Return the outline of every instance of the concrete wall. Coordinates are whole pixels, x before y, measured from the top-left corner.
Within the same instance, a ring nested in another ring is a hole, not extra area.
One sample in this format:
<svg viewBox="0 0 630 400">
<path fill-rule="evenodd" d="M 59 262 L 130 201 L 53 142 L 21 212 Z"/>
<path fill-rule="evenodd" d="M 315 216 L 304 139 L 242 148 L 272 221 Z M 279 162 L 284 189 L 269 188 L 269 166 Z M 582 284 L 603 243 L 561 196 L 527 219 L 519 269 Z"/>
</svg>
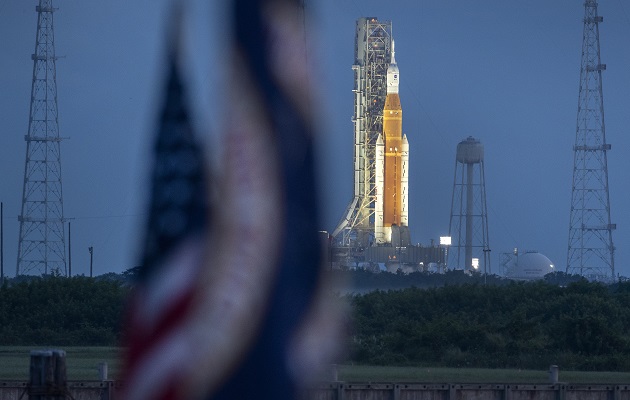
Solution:
<svg viewBox="0 0 630 400">
<path fill-rule="evenodd" d="M 301 400 L 630 400 L 630 385 L 605 385 L 541 384 L 537 385 L 525 384 L 452 384 L 384 383 L 373 384 L 336 382 L 320 385 L 303 393 Z"/>
<path fill-rule="evenodd" d="M 68 382 L 68 389 L 71 397 L 66 397 L 76 400 L 115 400 L 117 393 L 121 386 L 120 382 L 108 381 L 76 381 L 74 382 Z M 22 381 L 0 381 L 0 400 L 28 400 L 28 382 Z"/>
<path fill-rule="evenodd" d="M 630 384 L 616 385 L 605 385 L 543 384 L 536 385 L 526 384 L 431 384 L 409 383 L 356 383 L 334 382 L 319 384 L 303 393 L 299 400 L 630 400 Z M 68 382 L 70 394 L 74 400 L 116 400 L 121 386 L 121 382 L 107 381 L 102 382 L 86 381 Z M 27 383 L 20 381 L 0 381 L 0 400 L 28 400 Z"/>
</svg>

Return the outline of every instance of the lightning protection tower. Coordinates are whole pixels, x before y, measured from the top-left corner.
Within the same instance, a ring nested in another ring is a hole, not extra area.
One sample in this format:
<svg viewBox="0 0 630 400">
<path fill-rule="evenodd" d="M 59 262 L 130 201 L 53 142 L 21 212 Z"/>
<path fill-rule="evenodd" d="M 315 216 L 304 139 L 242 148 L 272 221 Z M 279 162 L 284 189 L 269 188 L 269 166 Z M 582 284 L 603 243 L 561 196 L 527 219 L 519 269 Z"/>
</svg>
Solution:
<svg viewBox="0 0 630 400">
<path fill-rule="evenodd" d="M 602 71 L 606 70 L 606 65 L 600 62 L 599 24 L 604 20 L 597 12 L 597 2 L 593 0 L 586 0 L 584 4 L 585 10 L 576 135 L 574 149 L 574 161 L 571 204 L 567 262 L 566 272 L 583 275 L 593 279 L 609 279 L 614 277 L 614 248 L 612 238 L 612 232 L 617 226 L 611 223 L 608 178 L 607 153 L 612 147 L 606 142 L 605 133 L 602 80 Z"/>
<path fill-rule="evenodd" d="M 369 245 L 374 237 L 376 159 L 376 142 L 383 129 L 383 110 L 387 93 L 387 71 L 391 58 L 391 43 L 392 25 L 390 21 L 380 21 L 376 18 L 363 17 L 356 20 L 355 61 L 352 67 L 355 77 L 354 92 L 354 114 L 352 119 L 354 127 L 354 191 L 353 196 L 341 220 L 332 234 L 338 245 L 362 247 Z"/>
<path fill-rule="evenodd" d="M 477 270 L 482 266 L 484 273 L 490 273 L 489 241 L 485 184 L 484 163 L 484 149 L 479 140 L 469 136 L 466 140 L 462 141 L 457 145 L 452 202 L 449 225 L 449 235 L 451 239 L 451 244 L 448 254 L 447 264 L 449 268 L 463 269 L 467 271 Z"/>
<path fill-rule="evenodd" d="M 18 218 L 20 225 L 16 274 L 50 273 L 54 271 L 66 274 L 66 262 L 63 205 L 60 150 L 61 139 L 59 133 L 56 76 L 56 60 L 54 42 L 53 15 L 55 11 L 51 0 L 40 0 L 36 10 L 38 16 L 35 51 L 32 56 L 33 70 L 30 111 L 28 129 L 26 139 L 26 156 L 21 214 Z"/>
</svg>

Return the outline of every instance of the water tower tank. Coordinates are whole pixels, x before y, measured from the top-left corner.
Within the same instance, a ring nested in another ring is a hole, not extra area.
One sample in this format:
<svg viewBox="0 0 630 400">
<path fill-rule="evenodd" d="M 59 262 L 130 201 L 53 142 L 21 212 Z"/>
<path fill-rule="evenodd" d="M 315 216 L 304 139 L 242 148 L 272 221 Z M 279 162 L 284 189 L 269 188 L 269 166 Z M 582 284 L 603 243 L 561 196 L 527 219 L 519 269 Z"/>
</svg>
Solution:
<svg viewBox="0 0 630 400">
<path fill-rule="evenodd" d="M 461 141 L 457 146 L 456 157 L 457 162 L 465 164 L 473 164 L 482 162 L 484 157 L 484 148 L 479 140 L 470 136 L 465 140 Z"/>
</svg>

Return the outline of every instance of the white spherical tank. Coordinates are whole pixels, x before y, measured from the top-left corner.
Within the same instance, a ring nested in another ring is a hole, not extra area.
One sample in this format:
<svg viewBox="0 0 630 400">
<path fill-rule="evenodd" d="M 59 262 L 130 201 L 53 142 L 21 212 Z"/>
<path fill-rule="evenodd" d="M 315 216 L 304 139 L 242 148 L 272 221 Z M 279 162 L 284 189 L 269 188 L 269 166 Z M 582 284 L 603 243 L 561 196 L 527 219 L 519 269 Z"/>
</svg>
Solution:
<svg viewBox="0 0 630 400">
<path fill-rule="evenodd" d="M 519 253 L 510 263 L 505 276 L 510 279 L 523 280 L 533 280 L 542 279 L 546 274 L 555 272 L 555 267 L 549 258 L 542 254 L 534 251 Z"/>
</svg>

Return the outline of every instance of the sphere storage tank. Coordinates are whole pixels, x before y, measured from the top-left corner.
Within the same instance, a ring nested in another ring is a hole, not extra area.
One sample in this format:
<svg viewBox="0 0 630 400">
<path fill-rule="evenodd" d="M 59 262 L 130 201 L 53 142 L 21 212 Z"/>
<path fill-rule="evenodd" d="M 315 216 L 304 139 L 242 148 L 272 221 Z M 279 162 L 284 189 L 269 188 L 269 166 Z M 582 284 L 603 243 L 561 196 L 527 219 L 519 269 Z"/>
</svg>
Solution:
<svg viewBox="0 0 630 400">
<path fill-rule="evenodd" d="M 508 267 L 506 277 L 510 279 L 521 280 L 533 280 L 542 279 L 546 274 L 555 272 L 555 267 L 549 258 L 542 254 L 534 251 L 519 253 L 512 261 Z"/>
</svg>

